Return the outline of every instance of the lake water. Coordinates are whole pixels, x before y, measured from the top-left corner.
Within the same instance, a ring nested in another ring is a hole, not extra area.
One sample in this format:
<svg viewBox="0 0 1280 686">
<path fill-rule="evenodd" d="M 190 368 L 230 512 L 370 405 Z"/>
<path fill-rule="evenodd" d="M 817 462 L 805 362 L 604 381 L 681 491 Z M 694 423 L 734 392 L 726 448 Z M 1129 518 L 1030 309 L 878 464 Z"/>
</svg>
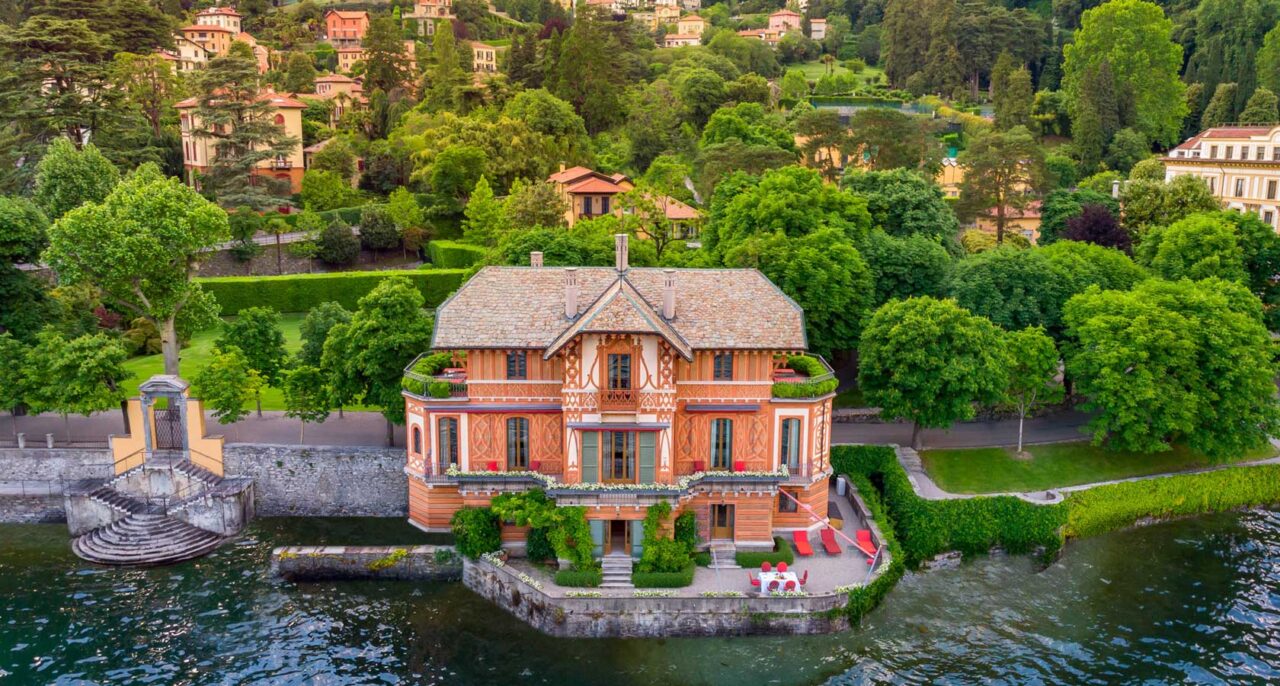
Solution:
<svg viewBox="0 0 1280 686">
<path fill-rule="evenodd" d="M 277 544 L 394 543 L 423 539 L 397 521 L 272 519 L 257 521 L 247 535 L 208 558 L 172 567 L 148 570 L 103 570 L 81 563 L 70 553 L 63 526 L 0 526 L 0 684 L 420 684 L 694 685 L 920 683 L 1072 684 L 1280 683 L 1280 513 L 1251 512 L 1168 523 L 1074 543 L 1046 570 L 1021 557 L 981 558 L 951 569 L 907 576 L 859 629 L 834 636 L 656 640 L 565 640 L 539 635 L 456 584 L 432 585 L 403 582 L 288 584 L 267 575 L 268 550 Z"/>
</svg>

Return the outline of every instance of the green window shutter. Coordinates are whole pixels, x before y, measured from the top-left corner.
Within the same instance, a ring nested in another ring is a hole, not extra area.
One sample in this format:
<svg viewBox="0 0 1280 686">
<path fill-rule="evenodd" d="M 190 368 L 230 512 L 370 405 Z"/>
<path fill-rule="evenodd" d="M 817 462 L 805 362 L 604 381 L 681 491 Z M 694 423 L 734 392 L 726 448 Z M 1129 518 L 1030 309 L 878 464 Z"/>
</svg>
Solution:
<svg viewBox="0 0 1280 686">
<path fill-rule="evenodd" d="M 639 478 L 641 483 L 652 483 L 656 481 L 655 447 L 656 437 L 655 432 L 641 432 L 638 437 L 639 455 Z"/>
<path fill-rule="evenodd" d="M 631 553 L 633 558 L 641 558 L 643 550 L 643 520 L 632 520 L 629 524 L 631 528 L 631 534 L 632 548 Z"/>
<path fill-rule="evenodd" d="M 582 440 L 581 463 L 581 480 L 585 483 L 595 483 L 599 481 L 599 434 L 595 432 L 584 432 L 581 434 Z"/>
<path fill-rule="evenodd" d="M 603 520 L 588 520 L 591 533 L 593 548 L 593 557 L 602 557 L 606 522 Z"/>
</svg>

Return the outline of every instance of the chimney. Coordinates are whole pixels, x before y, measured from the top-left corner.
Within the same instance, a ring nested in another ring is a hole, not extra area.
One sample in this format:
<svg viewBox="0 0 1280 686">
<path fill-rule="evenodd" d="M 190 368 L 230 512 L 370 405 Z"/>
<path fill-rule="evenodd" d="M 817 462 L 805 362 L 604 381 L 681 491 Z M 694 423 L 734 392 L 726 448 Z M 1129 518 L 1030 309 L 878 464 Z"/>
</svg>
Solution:
<svg viewBox="0 0 1280 686">
<path fill-rule="evenodd" d="M 623 233 L 615 234 L 615 254 L 616 270 L 620 273 L 628 271 L 628 234 Z"/>
<path fill-rule="evenodd" d="M 577 268 L 565 268 L 565 315 L 568 320 L 577 317 L 579 288 L 576 274 Z"/>
<path fill-rule="evenodd" d="M 676 279 L 675 281 L 676 270 L 672 269 L 663 270 L 664 280 L 662 310 L 663 319 L 672 320 L 675 316 Z"/>
<path fill-rule="evenodd" d="M 560 172 L 564 172 L 566 168 L 566 166 L 564 162 L 560 162 L 558 166 L 558 171 Z"/>
<path fill-rule="evenodd" d="M 1111 194 L 1113 198 L 1120 198 L 1121 181 L 1117 179 L 1112 181 L 1112 189 Z"/>
<path fill-rule="evenodd" d="M 530 253 L 530 267 L 539 268 L 543 267 L 543 253 L 540 251 L 534 251 Z"/>
</svg>

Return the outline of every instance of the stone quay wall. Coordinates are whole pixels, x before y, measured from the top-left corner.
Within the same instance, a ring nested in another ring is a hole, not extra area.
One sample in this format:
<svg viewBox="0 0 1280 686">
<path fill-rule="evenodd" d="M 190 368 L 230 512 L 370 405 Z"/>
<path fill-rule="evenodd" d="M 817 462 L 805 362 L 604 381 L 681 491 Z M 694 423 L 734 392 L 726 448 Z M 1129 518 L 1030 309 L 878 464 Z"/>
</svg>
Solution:
<svg viewBox="0 0 1280 686">
<path fill-rule="evenodd" d="M 11 448 L 0 448 L 0 523 L 52 523 L 65 521 L 64 491 L 68 485 L 87 479 L 106 479 L 112 474 L 113 466 L 110 451 L 104 448 L 40 448 L 30 447 L 25 449 Z"/>
<path fill-rule="evenodd" d="M 342 546 L 292 547 L 275 548 L 272 553 L 271 567 L 273 574 L 293 582 L 306 581 L 383 579 L 404 580 L 455 581 L 462 579 L 463 569 L 462 559 L 452 546 L 417 546 L 363 547 Z"/>
<path fill-rule="evenodd" d="M 379 448 L 336 446 L 317 447 L 288 445 L 230 444 L 224 448 L 224 468 L 228 475 L 251 477 L 255 481 L 256 510 L 257 516 L 350 516 L 395 517 L 408 516 L 408 490 L 404 448 Z"/>
<path fill-rule="evenodd" d="M 730 597 L 630 597 L 572 598 L 552 596 L 524 582 L 509 568 L 496 566 L 486 561 L 464 560 L 463 582 L 469 589 L 544 633 L 559 637 L 602 638 L 703 637 L 710 636 L 820 634 L 842 631 L 851 627 L 844 611 L 848 598 L 844 593 L 793 598 Z"/>
</svg>

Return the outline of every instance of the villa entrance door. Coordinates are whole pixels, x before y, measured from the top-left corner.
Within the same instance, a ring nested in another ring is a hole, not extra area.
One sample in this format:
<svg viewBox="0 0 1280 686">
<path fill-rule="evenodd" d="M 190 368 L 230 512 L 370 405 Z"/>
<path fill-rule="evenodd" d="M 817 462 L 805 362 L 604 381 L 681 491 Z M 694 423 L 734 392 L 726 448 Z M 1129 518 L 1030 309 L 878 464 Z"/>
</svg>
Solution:
<svg viewBox="0 0 1280 686">
<path fill-rule="evenodd" d="M 734 533 L 733 529 L 734 521 L 734 505 L 720 504 L 713 504 L 711 507 L 711 538 L 714 540 L 730 540 L 734 538 Z"/>
<path fill-rule="evenodd" d="M 171 407 L 167 408 L 156 408 L 153 414 L 155 426 L 156 450 L 180 450 L 184 448 L 184 434 L 181 422 L 181 414 L 179 408 Z"/>
<path fill-rule="evenodd" d="M 609 533 L 606 554 L 626 555 L 630 553 L 630 532 L 631 528 L 628 521 L 622 520 L 610 520 L 608 531 Z"/>
</svg>

